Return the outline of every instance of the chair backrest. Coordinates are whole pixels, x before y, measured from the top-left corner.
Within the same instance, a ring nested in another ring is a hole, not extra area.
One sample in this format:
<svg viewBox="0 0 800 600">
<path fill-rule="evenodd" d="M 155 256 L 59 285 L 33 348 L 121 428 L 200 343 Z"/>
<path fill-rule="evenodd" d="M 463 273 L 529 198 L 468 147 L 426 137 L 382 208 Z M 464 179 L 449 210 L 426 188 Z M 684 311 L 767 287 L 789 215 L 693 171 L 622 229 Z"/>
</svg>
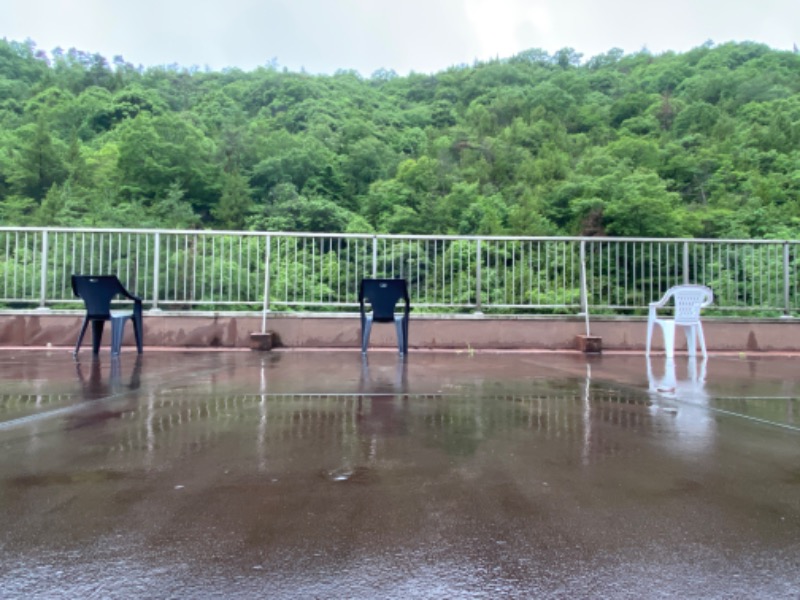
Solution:
<svg viewBox="0 0 800 600">
<path fill-rule="evenodd" d="M 699 285 L 679 285 L 669 289 L 665 298 L 672 296 L 674 300 L 675 311 L 674 318 L 676 324 L 687 325 L 695 324 L 699 322 L 701 309 L 709 305 L 713 302 L 713 293 L 711 289 L 705 286 Z"/>
<path fill-rule="evenodd" d="M 386 322 L 393 321 L 396 305 L 402 299 L 406 305 L 406 310 L 410 309 L 410 303 L 406 279 L 362 279 L 359 292 L 360 309 L 363 315 L 365 308 L 365 303 L 370 303 L 372 310 L 372 319 L 377 322 Z"/>
<path fill-rule="evenodd" d="M 110 318 L 111 301 L 119 294 L 124 294 L 126 290 L 116 275 L 72 275 L 71 279 L 73 292 L 84 301 L 88 316 L 98 318 Z"/>
</svg>

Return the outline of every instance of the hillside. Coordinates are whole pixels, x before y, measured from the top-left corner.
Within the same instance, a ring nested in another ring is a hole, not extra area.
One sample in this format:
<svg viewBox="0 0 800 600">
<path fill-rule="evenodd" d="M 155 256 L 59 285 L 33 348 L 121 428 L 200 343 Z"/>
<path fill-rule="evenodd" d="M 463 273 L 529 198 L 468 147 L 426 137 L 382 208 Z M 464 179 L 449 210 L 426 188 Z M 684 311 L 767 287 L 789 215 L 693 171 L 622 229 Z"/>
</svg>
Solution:
<svg viewBox="0 0 800 600">
<path fill-rule="evenodd" d="M 454 68 L 432 75 L 399 76 L 382 70 L 365 79 L 349 71 L 321 77 L 266 66 L 252 71 L 204 71 L 176 66 L 142 69 L 124 61 L 76 51 L 41 53 L 34 44 L 0 40 L 0 218 L 5 225 L 103 226 L 454 234 L 677 236 L 733 238 L 800 238 L 800 55 L 753 43 L 706 45 L 681 54 L 624 53 L 615 50 L 586 60 L 569 48 L 551 55 L 534 49 L 506 59 Z"/>
</svg>

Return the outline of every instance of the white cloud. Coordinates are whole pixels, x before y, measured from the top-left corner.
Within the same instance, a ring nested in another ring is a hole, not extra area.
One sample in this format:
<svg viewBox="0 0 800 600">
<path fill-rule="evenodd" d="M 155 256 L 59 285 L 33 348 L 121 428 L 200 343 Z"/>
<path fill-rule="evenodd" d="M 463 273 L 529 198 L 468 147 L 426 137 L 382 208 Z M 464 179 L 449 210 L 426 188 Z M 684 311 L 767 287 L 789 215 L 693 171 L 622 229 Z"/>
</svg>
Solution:
<svg viewBox="0 0 800 600">
<path fill-rule="evenodd" d="M 220 69 L 231 65 L 249 70 L 274 58 L 291 70 L 331 73 L 338 69 L 355 69 L 367 76 L 379 68 L 395 69 L 398 73 L 439 71 L 453 65 L 513 55 L 532 47 L 551 52 L 570 46 L 588 58 L 617 47 L 631 53 L 646 47 L 655 53 L 667 50 L 685 51 L 710 39 L 716 42 L 754 40 L 783 50 L 799 42 L 800 3 L 796 0 L 761 0 L 757 3 L 738 0 L 604 0 L 361 0 L 135 0 L 1 0 L 0 5 L 0 37 L 20 41 L 30 38 L 46 51 L 59 47 L 100 53 L 110 60 L 117 54 L 136 65 L 176 64 Z"/>
<path fill-rule="evenodd" d="M 508 57 L 528 48 L 542 47 L 550 38 L 554 29 L 547 3 L 542 0 L 465 0 L 464 8 L 479 43 L 481 58 Z"/>
</svg>

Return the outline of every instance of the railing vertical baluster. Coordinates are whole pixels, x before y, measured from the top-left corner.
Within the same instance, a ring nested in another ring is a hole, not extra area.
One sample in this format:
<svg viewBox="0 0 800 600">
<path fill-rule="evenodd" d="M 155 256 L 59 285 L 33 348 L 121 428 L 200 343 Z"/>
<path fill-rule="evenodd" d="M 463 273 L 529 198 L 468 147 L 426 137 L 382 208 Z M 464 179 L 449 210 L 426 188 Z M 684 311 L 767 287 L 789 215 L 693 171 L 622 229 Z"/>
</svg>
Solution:
<svg viewBox="0 0 800 600">
<path fill-rule="evenodd" d="M 378 240 L 377 235 L 373 235 L 372 242 L 372 278 L 377 278 L 378 266 Z"/>
<path fill-rule="evenodd" d="M 689 243 L 684 241 L 683 248 L 683 280 L 684 284 L 690 284 L 689 269 Z"/>
<path fill-rule="evenodd" d="M 174 289 L 174 282 L 176 282 L 177 273 L 171 272 L 170 267 L 171 262 L 170 257 L 171 250 L 170 245 L 171 240 L 177 238 L 177 236 L 165 236 L 164 250 L 165 258 L 163 267 L 159 271 L 161 276 L 159 279 L 159 284 L 163 283 L 164 304 L 168 304 L 176 299 L 175 298 L 174 294 L 169 293 Z M 171 285 L 171 277 L 172 279 L 173 285 Z"/>
<path fill-rule="evenodd" d="M 270 309 L 270 271 L 271 249 L 271 236 L 267 235 L 266 239 L 265 260 L 264 291 L 264 296 L 262 312 L 262 324 L 261 333 L 266 333 L 266 326 L 267 314 Z"/>
<path fill-rule="evenodd" d="M 19 294 L 23 298 L 25 294 L 24 288 L 24 284 L 22 289 L 18 289 L 17 285 L 17 277 L 19 269 L 19 264 L 15 261 L 13 270 L 12 289 L 14 295 Z M 19 232 L 15 232 L 14 247 L 16 249 L 17 257 L 19 257 L 20 252 L 19 247 L 20 249 L 19 236 L 20 238 Z"/>
<path fill-rule="evenodd" d="M 289 263 L 290 265 L 289 256 L 290 251 L 289 244 L 290 242 L 288 238 L 286 238 L 284 244 L 284 253 L 283 258 L 285 266 L 284 289 L 284 301 L 289 302 L 289 280 L 290 276 L 289 269 Z M 297 240 L 294 240 L 294 244 L 295 254 L 296 256 Z"/>
<path fill-rule="evenodd" d="M 96 237 L 94 233 L 89 235 L 89 273 L 95 273 L 95 263 L 94 259 L 95 249 L 95 241 Z"/>
<path fill-rule="evenodd" d="M 582 239 L 580 242 L 580 298 L 582 314 L 587 317 L 586 322 L 587 330 L 586 335 L 590 335 L 588 321 L 588 301 L 587 284 L 586 261 L 586 241 Z"/>
<path fill-rule="evenodd" d="M 28 265 L 30 258 L 30 250 L 28 237 L 28 232 L 26 231 L 23 237 L 23 254 L 22 277 L 20 293 L 21 297 L 25 298 L 29 297 L 28 278 Z"/>
<path fill-rule="evenodd" d="M 587 294 L 593 298 L 596 297 L 595 286 L 595 276 L 589 277 L 590 273 L 594 273 L 595 267 L 595 245 L 591 244 L 588 249 L 588 260 L 589 266 L 586 267 L 587 287 Z"/>
<path fill-rule="evenodd" d="M 623 300 L 618 302 L 623 308 L 626 304 L 626 300 L 629 296 L 629 282 L 632 288 L 631 275 L 628 270 L 628 266 L 630 263 L 628 253 L 629 246 L 634 246 L 633 242 L 628 243 L 623 243 L 623 247 L 624 251 L 622 267 L 625 275 L 624 282 Z"/>
<path fill-rule="evenodd" d="M 217 256 L 216 252 L 217 244 L 217 240 L 216 236 L 211 238 L 211 262 L 209 280 L 210 278 L 209 295 L 209 300 L 213 303 L 215 299 L 215 287 L 214 287 L 217 264 Z M 224 249 L 224 241 L 220 241 L 221 253 Z M 220 277 L 222 277 L 222 265 L 220 265 Z"/>
<path fill-rule="evenodd" d="M 301 303 L 305 304 L 306 295 L 307 265 L 307 252 L 308 238 L 303 237 L 302 249 L 302 253 L 303 267 L 301 273 L 296 273 L 295 277 L 300 276 L 302 277 L 302 298 Z M 295 254 L 296 258 L 299 255 Z"/>
<path fill-rule="evenodd" d="M 415 277 L 416 282 L 414 287 L 415 289 L 415 299 L 421 298 L 421 293 L 420 291 L 422 283 L 422 275 L 423 253 L 420 240 L 414 240 L 414 251 L 417 258 L 416 262 Z"/>
<path fill-rule="evenodd" d="M 790 249 L 788 241 L 783 242 L 783 270 L 784 280 L 783 284 L 784 290 L 783 289 L 784 297 L 784 316 L 789 316 L 790 312 L 790 271 L 789 273 L 790 265 Z"/>
<path fill-rule="evenodd" d="M 452 308 L 457 300 L 456 292 L 455 261 L 456 258 L 453 252 L 454 248 L 460 249 L 457 241 L 451 243 L 448 249 L 450 254 L 449 264 L 450 268 L 449 276 L 450 286 L 449 303 Z M 459 252 L 459 260 L 460 258 L 460 250 Z"/>
<path fill-rule="evenodd" d="M 52 270 L 52 280 L 53 300 L 64 296 L 64 276 L 68 269 L 60 268 L 62 269 L 55 268 L 59 263 L 58 259 L 59 249 L 58 243 L 59 239 L 58 233 L 54 233 L 53 237 L 54 239 L 52 254 L 54 258 L 54 268 Z M 58 276 L 61 275 L 61 285 L 59 285 Z"/>
<path fill-rule="evenodd" d="M 184 242 L 183 247 L 183 284 L 182 299 L 185 303 L 190 300 L 188 289 L 189 271 L 188 267 L 189 245 L 189 236 L 184 234 L 183 239 Z"/>
<path fill-rule="evenodd" d="M 337 249 L 335 254 L 336 260 L 336 297 L 338 302 L 342 302 L 341 285 L 342 281 L 341 270 L 342 242 L 342 238 L 338 236 L 337 241 Z"/>
<path fill-rule="evenodd" d="M 11 249 L 10 241 L 11 235 L 7 232 L 4 237 L 5 241 L 5 251 L 3 256 L 4 260 L 10 262 Z M 10 297 L 11 295 L 8 290 L 8 282 L 9 268 L 3 269 L 3 291 L 2 293 L 3 297 Z"/>
<path fill-rule="evenodd" d="M 108 241 L 109 246 L 108 247 L 108 268 L 110 273 L 119 273 L 114 266 L 113 253 L 114 249 L 114 245 L 113 234 L 109 234 Z"/>
<path fill-rule="evenodd" d="M 430 259 L 431 255 L 430 250 L 430 239 L 424 239 L 424 249 L 423 256 L 425 256 L 424 293 L 423 299 L 424 304 L 429 302 L 429 292 L 431 285 L 430 270 Z M 435 284 L 435 279 L 433 283 Z"/>
<path fill-rule="evenodd" d="M 139 248 L 140 248 L 142 236 L 137 234 L 134 239 L 134 246 L 135 250 L 131 255 L 131 242 L 129 237 L 128 250 L 129 248 L 129 256 L 134 256 L 135 260 L 133 263 L 134 274 L 132 275 L 134 283 L 134 292 L 137 296 L 143 294 L 138 290 L 142 290 L 146 291 L 146 286 L 142 282 L 142 271 Z"/>
<path fill-rule="evenodd" d="M 542 242 L 537 240 L 536 249 L 536 263 L 537 261 L 536 270 L 536 297 L 540 302 L 542 295 L 542 270 L 541 266 L 542 260 Z"/>
<path fill-rule="evenodd" d="M 476 254 L 476 303 L 475 310 L 476 314 L 482 314 L 482 241 L 479 237 L 477 241 Z"/>
<path fill-rule="evenodd" d="M 160 270 L 159 266 L 160 258 L 160 232 L 156 231 L 154 235 L 153 266 L 153 298 L 152 311 L 158 311 L 159 287 L 159 280 Z"/>
<path fill-rule="evenodd" d="M 43 229 L 42 236 L 41 258 L 40 299 L 40 310 L 45 310 L 47 297 L 46 291 L 47 289 L 47 266 L 48 262 L 47 258 L 48 252 L 48 231 Z"/>
<path fill-rule="evenodd" d="M 237 302 L 241 302 L 241 296 L 242 292 L 241 290 L 242 268 L 243 264 L 247 270 L 246 272 L 249 274 L 249 251 L 246 259 L 243 263 L 243 248 L 244 238 L 241 234 L 238 238 L 238 249 L 239 253 L 238 268 L 236 272 L 237 276 Z"/>
<path fill-rule="evenodd" d="M 354 269 L 357 269 L 357 264 L 359 252 L 359 240 L 355 240 L 352 242 L 347 242 L 345 249 L 345 286 L 344 297 L 345 301 L 348 301 L 348 284 L 350 280 L 350 267 L 351 263 L 350 252 L 351 246 L 355 245 L 354 258 L 355 263 Z"/>
</svg>

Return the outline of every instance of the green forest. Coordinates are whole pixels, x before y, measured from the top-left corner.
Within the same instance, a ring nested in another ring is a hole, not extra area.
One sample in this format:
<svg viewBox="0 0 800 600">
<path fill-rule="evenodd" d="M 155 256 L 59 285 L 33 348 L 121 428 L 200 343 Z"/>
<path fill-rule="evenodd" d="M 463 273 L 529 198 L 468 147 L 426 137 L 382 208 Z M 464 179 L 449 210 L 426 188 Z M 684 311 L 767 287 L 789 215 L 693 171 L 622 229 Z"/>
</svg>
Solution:
<svg viewBox="0 0 800 600">
<path fill-rule="evenodd" d="M 549 236 L 554 235 L 800 239 L 800 55 L 755 43 L 706 44 L 684 53 L 610 52 L 587 59 L 569 47 L 552 54 L 534 48 L 512 57 L 450 68 L 437 73 L 402 76 L 384 69 L 366 77 L 349 70 L 326 75 L 291 72 L 272 63 L 248 72 L 235 69 L 215 71 L 172 65 L 146 68 L 73 49 L 42 52 L 34 43 L 0 40 L 0 223 L 9 226 L 127 227 L 368 233 Z"/>
</svg>

